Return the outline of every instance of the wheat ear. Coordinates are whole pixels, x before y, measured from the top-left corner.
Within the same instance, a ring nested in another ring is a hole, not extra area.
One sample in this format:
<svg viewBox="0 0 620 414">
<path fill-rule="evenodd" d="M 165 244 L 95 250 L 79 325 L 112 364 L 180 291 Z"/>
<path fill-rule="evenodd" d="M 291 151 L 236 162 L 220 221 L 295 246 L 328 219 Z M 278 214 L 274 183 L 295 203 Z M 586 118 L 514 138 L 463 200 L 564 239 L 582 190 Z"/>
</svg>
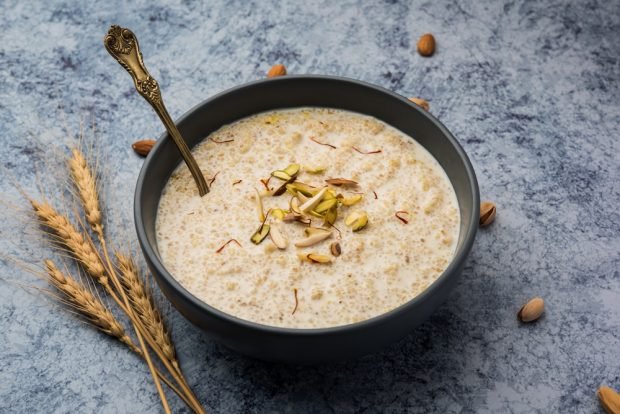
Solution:
<svg viewBox="0 0 620 414">
<path fill-rule="evenodd" d="M 115 254 L 118 264 L 121 282 L 134 309 L 147 330 L 160 348 L 164 355 L 180 373 L 180 368 L 177 360 L 176 351 L 171 339 L 169 332 L 164 323 L 160 311 L 156 306 L 151 291 L 147 289 L 143 280 L 140 276 L 138 269 L 133 259 L 117 251 Z"/>
<path fill-rule="evenodd" d="M 39 221 L 42 225 L 50 230 L 57 236 L 57 242 L 68 249 L 83 266 L 87 273 L 104 287 L 106 291 L 111 292 L 107 274 L 100 257 L 96 251 L 90 239 L 86 237 L 74 227 L 67 217 L 59 213 L 50 205 L 46 202 L 40 202 L 31 199 L 30 202 Z"/>
<path fill-rule="evenodd" d="M 72 151 L 72 156 L 68 161 L 70 173 L 77 190 L 84 209 L 86 220 L 98 237 L 103 238 L 102 214 L 100 206 L 95 177 L 89 168 L 85 158 L 81 151 L 75 148 Z"/>
<path fill-rule="evenodd" d="M 99 298 L 95 297 L 92 293 L 74 278 L 67 274 L 61 272 L 51 260 L 44 260 L 49 283 L 57 289 L 61 294 L 61 300 L 83 316 L 85 320 L 93 325 L 99 330 L 123 343 L 132 351 L 144 359 L 144 355 L 141 349 L 137 347 L 128 335 L 122 325 L 114 316 Z M 191 403 L 180 390 L 176 387 L 158 370 L 156 370 L 157 375 L 181 398 L 191 407 Z"/>
<path fill-rule="evenodd" d="M 44 260 L 49 281 L 62 295 L 62 297 L 67 304 L 77 311 L 89 322 L 102 332 L 117 339 L 136 353 L 141 353 L 139 348 L 134 344 L 119 321 L 114 316 L 105 305 L 80 283 L 72 277 L 60 271 L 51 260 Z"/>
</svg>

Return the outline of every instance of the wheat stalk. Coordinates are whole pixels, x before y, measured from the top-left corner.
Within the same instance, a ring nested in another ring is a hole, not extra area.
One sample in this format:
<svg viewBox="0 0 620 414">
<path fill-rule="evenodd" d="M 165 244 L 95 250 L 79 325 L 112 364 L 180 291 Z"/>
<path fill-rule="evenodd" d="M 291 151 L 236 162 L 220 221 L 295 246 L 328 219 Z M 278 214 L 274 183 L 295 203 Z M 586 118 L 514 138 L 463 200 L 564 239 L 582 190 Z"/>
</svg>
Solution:
<svg viewBox="0 0 620 414">
<path fill-rule="evenodd" d="M 103 286 L 110 294 L 112 291 L 105 268 L 90 239 L 76 229 L 66 216 L 59 213 L 46 201 L 40 202 L 30 199 L 30 203 L 41 225 L 49 229 L 57 236 L 57 242 L 71 252 L 76 259 L 84 268 L 89 275 Z"/>
<path fill-rule="evenodd" d="M 161 349 L 164 355 L 177 370 L 180 371 L 175 348 L 172 342 L 169 332 L 164 323 L 160 311 L 156 306 L 151 291 L 147 289 L 143 280 L 139 275 L 139 271 L 133 259 L 117 251 L 115 255 L 118 263 L 121 282 L 134 309 L 147 330 Z"/>
<path fill-rule="evenodd" d="M 102 217 L 95 177 L 82 152 L 74 147 L 69 163 L 72 180 L 78 192 L 87 220 L 93 231 L 97 234 L 103 254 L 103 258 L 99 255 L 100 263 L 105 259 L 108 274 L 122 301 L 110 292 L 120 306 L 131 320 L 133 324 L 146 361 L 152 374 L 156 373 L 143 340 L 149 344 L 184 391 L 191 402 L 190 406 L 197 412 L 203 412 L 202 408 L 186 381 L 178 363 L 172 342 L 162 322 L 159 312 L 148 314 L 143 314 L 143 310 L 149 308 L 140 309 L 128 298 L 120 279 L 111 263 L 103 230 Z M 154 375 L 154 380 L 166 412 L 170 411 L 158 380 Z M 151 309 L 157 309 L 151 303 Z"/>
<path fill-rule="evenodd" d="M 46 272 L 49 281 L 62 295 L 63 300 L 77 311 L 89 322 L 102 332 L 117 339 L 136 353 L 141 353 L 140 351 L 126 333 L 124 328 L 105 305 L 80 283 L 72 277 L 61 272 L 51 260 L 45 260 Z"/>
<path fill-rule="evenodd" d="M 103 238 L 102 212 L 101 212 L 95 177 L 89 168 L 85 158 L 81 151 L 75 148 L 72 151 L 72 156 L 68 162 L 71 177 L 78 191 L 78 194 L 84 209 L 86 220 L 92 229 L 99 238 Z"/>
<path fill-rule="evenodd" d="M 132 351 L 144 359 L 144 355 L 139 347 L 134 344 L 122 325 L 114 316 L 101 300 L 95 296 L 85 287 L 70 275 L 64 273 L 59 270 L 52 260 L 44 260 L 48 282 L 57 289 L 61 294 L 61 300 L 84 317 L 85 320 L 93 325 L 99 330 L 123 343 Z M 179 389 L 172 384 L 160 371 L 156 370 L 157 375 L 178 395 L 191 407 L 191 404 Z"/>
</svg>

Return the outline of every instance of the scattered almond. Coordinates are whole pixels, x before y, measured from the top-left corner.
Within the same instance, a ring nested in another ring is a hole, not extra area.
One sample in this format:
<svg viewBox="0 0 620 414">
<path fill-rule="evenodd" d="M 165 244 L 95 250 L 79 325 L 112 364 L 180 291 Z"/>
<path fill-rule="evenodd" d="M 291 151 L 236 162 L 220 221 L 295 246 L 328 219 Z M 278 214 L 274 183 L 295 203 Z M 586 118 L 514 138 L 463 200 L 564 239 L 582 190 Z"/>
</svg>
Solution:
<svg viewBox="0 0 620 414">
<path fill-rule="evenodd" d="M 426 111 L 429 111 L 430 107 L 429 103 L 425 99 L 414 97 L 410 97 L 409 100 L 414 103 L 421 107 Z"/>
<path fill-rule="evenodd" d="M 313 263 L 331 263 L 332 259 L 328 256 L 318 254 L 314 253 L 304 254 L 306 253 L 298 253 L 298 256 L 301 260 Z"/>
<path fill-rule="evenodd" d="M 156 142 L 155 140 L 147 139 L 143 140 L 137 141 L 136 142 L 132 144 L 132 147 L 135 152 L 139 155 L 144 157 L 148 155 L 148 154 L 151 150 Z"/>
<path fill-rule="evenodd" d="M 544 311 L 544 299 L 537 297 L 532 299 L 523 306 L 519 311 L 517 316 L 520 321 L 525 323 L 534 321 L 540 318 Z"/>
<path fill-rule="evenodd" d="M 333 256 L 337 257 L 341 255 L 341 247 L 339 243 L 337 242 L 333 242 L 330 246 L 330 250 Z"/>
<path fill-rule="evenodd" d="M 359 184 L 355 181 L 349 179 L 341 178 L 331 178 L 325 180 L 327 183 L 336 186 L 355 186 Z"/>
<path fill-rule="evenodd" d="M 432 56 L 435 50 L 435 39 L 433 35 L 429 33 L 425 33 L 427 34 L 422 35 L 419 40 L 417 44 L 417 49 L 420 55 L 427 57 Z"/>
<path fill-rule="evenodd" d="M 619 394 L 611 388 L 606 386 L 601 386 L 598 390 L 597 394 L 600 401 L 607 414 L 620 414 L 620 394 Z"/>
<path fill-rule="evenodd" d="M 315 229 L 322 231 L 317 231 L 310 234 L 305 238 L 298 241 L 295 244 L 296 247 L 306 247 L 314 245 L 328 238 L 332 235 L 332 232 L 327 230 L 321 229 Z"/>
<path fill-rule="evenodd" d="M 287 74 L 287 71 L 285 66 L 281 64 L 276 64 L 271 67 L 267 74 L 268 78 L 280 76 L 283 76 Z"/>
<path fill-rule="evenodd" d="M 494 203 L 489 201 L 483 201 L 480 206 L 480 214 L 479 223 L 480 227 L 485 227 L 489 225 L 494 221 L 496 214 L 496 207 Z"/>
<path fill-rule="evenodd" d="M 320 203 L 328 189 L 329 188 L 325 187 L 322 189 L 311 198 L 302 204 L 299 208 L 302 212 L 307 212 L 314 209 Z"/>
</svg>

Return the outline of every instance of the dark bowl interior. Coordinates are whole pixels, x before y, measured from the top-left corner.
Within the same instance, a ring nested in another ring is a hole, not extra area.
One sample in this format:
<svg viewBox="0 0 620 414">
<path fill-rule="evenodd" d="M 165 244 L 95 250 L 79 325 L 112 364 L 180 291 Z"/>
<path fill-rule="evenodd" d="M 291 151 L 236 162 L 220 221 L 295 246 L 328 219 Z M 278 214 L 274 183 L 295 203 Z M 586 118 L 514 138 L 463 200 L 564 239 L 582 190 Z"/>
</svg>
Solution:
<svg viewBox="0 0 620 414">
<path fill-rule="evenodd" d="M 138 180 L 135 197 L 135 220 L 138 238 L 148 264 L 161 289 L 173 305 L 188 319 L 225 345 L 247 355 L 262 359 L 291 363 L 311 363 L 352 358 L 372 352 L 402 337 L 427 318 L 445 299 L 455 283 L 473 243 L 478 225 L 479 195 L 475 173 L 464 151 L 447 129 L 436 119 L 403 97 L 379 87 L 349 79 L 324 76 L 287 76 L 253 82 L 226 91 L 206 100 L 185 114 L 177 123 L 179 130 L 191 148 L 221 126 L 253 114 L 273 109 L 312 106 L 340 108 L 373 116 L 393 126 L 414 138 L 438 160 L 446 172 L 456 192 L 461 214 L 461 224 L 456 254 L 448 268 L 427 290 L 407 303 L 385 314 L 357 323 L 339 327 L 319 329 L 295 329 L 266 326 L 243 320 L 224 313 L 199 300 L 184 288 L 167 272 L 158 252 L 155 229 L 156 214 L 161 193 L 169 177 L 181 160 L 178 151 L 166 134 L 157 143 L 145 161 Z"/>
</svg>

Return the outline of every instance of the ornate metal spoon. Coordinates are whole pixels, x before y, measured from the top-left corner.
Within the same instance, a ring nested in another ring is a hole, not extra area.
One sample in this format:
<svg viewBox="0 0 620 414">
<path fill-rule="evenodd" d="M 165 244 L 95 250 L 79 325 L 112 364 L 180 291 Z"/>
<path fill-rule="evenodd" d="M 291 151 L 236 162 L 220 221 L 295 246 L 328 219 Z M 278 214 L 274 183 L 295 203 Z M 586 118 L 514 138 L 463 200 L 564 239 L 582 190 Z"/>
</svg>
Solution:
<svg viewBox="0 0 620 414">
<path fill-rule="evenodd" d="M 142 56 L 137 39 L 131 30 L 113 24 L 104 38 L 104 44 L 107 50 L 132 77 L 137 91 L 153 108 L 158 115 L 179 150 L 197 185 L 200 196 L 205 195 L 210 189 L 196 161 L 164 105 L 158 83 L 149 73 L 144 65 Z"/>
</svg>

